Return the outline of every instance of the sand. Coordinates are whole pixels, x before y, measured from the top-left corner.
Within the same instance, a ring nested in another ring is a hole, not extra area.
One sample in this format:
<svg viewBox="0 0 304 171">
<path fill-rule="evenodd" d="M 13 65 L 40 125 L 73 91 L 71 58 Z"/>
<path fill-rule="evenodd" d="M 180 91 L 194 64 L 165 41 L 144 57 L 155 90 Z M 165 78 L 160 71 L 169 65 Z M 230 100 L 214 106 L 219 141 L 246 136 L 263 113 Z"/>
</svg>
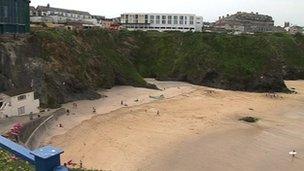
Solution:
<svg viewBox="0 0 304 171">
<path fill-rule="evenodd" d="M 43 141 L 62 148 L 65 152 L 62 157 L 62 163 L 71 160 L 78 162 L 82 160 L 84 167 L 89 168 L 119 171 L 124 170 L 231 170 L 304 170 L 304 104 L 304 81 L 287 81 L 288 86 L 295 88 L 298 94 L 279 94 L 278 98 L 267 97 L 262 93 L 251 93 L 213 89 L 206 87 L 174 82 L 155 83 L 166 87 L 166 91 L 161 91 L 122 87 L 115 88 L 106 92 L 107 98 L 95 101 L 84 101 L 78 102 L 82 110 L 76 111 L 76 115 L 67 117 L 59 120 L 73 123 L 64 129 L 53 128 Z M 261 119 L 256 123 L 247 123 L 237 120 L 244 116 L 253 116 Z M 165 100 L 152 100 L 148 95 L 159 95 L 165 94 Z M 130 106 L 121 108 L 120 101 L 122 95 Z M 294 149 L 299 153 L 293 160 L 287 153 Z M 92 114 L 90 106 L 96 106 L 98 114 Z M 135 97 L 140 99 L 140 102 L 134 102 Z"/>
<path fill-rule="evenodd" d="M 68 103 L 63 105 L 62 107 L 67 109 L 71 112 L 69 116 L 65 115 L 65 116 L 59 118 L 59 120 L 50 125 L 48 131 L 44 133 L 44 136 L 40 138 L 36 148 L 44 146 L 48 144 L 51 138 L 57 135 L 62 135 L 71 129 L 80 124 L 84 121 L 88 120 L 97 115 L 103 115 L 121 108 L 129 107 L 151 102 L 157 100 L 149 97 L 150 96 L 157 97 L 163 95 L 167 99 L 186 93 L 190 92 L 196 89 L 196 86 L 187 83 L 179 82 L 161 82 L 154 79 L 145 79 L 149 82 L 157 85 L 160 90 L 147 89 L 143 88 L 137 88 L 130 86 L 117 86 L 111 89 L 105 90 L 101 90 L 97 93 L 107 97 L 96 100 L 85 100 Z M 64 128 L 59 128 L 57 124 L 62 124 Z M 73 107 L 73 103 L 77 103 L 77 108 Z M 93 113 L 93 106 L 96 110 L 96 113 Z M 123 101 L 124 105 L 121 105 L 121 101 Z"/>
</svg>

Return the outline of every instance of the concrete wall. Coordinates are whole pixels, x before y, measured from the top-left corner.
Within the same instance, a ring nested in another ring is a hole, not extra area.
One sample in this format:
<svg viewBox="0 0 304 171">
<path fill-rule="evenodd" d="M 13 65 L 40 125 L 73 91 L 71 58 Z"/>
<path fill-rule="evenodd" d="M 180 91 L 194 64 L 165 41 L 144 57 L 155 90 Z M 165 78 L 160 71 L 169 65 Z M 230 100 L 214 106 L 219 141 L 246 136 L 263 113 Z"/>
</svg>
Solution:
<svg viewBox="0 0 304 171">
<path fill-rule="evenodd" d="M 19 135 L 19 140 L 26 146 L 31 149 L 33 149 L 38 146 L 36 145 L 38 144 L 37 141 L 40 137 L 40 136 L 44 134 L 44 133 L 48 127 L 54 120 L 63 115 L 66 113 L 66 110 L 62 108 L 57 110 L 56 111 L 49 115 L 41 117 L 35 120 L 24 125 L 23 126 L 22 132 L 20 136 Z"/>
</svg>

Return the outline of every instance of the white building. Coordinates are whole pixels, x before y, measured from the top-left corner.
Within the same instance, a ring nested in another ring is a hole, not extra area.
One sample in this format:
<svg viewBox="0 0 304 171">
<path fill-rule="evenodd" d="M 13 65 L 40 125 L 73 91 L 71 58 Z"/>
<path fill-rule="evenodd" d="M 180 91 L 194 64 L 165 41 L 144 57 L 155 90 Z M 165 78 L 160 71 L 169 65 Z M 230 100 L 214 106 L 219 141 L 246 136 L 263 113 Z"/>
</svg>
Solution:
<svg viewBox="0 0 304 171">
<path fill-rule="evenodd" d="M 0 93 L 0 116 L 1 118 L 15 116 L 27 115 L 30 114 L 39 113 L 39 109 L 38 108 L 40 104 L 39 99 L 35 99 L 33 90 L 29 89 L 20 89 L 18 90 L 13 90 L 5 92 Z"/>
<path fill-rule="evenodd" d="M 180 31 L 184 32 L 191 31 L 202 31 L 203 25 L 203 18 L 199 16 L 197 16 L 193 14 L 177 14 L 157 13 L 125 13 L 121 15 L 121 21 L 120 21 L 123 26 L 129 30 L 142 30 L 146 31 L 147 30 L 168 31 Z"/>
<path fill-rule="evenodd" d="M 101 26 L 97 19 L 92 16 L 89 12 L 73 10 L 57 8 L 52 7 L 48 4 L 47 6 L 38 6 L 37 8 L 31 7 L 30 10 L 30 21 L 33 23 L 48 23 L 61 24 L 65 24 L 69 22 L 78 22 L 95 26 Z"/>
</svg>

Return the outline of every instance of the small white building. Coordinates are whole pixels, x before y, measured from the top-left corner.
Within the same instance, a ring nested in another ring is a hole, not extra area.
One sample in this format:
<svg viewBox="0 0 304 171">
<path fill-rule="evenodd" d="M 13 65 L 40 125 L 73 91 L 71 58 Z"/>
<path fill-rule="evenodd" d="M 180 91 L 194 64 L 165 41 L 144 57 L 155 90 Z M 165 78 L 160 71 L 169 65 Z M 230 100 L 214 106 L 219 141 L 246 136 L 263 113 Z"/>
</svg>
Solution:
<svg viewBox="0 0 304 171">
<path fill-rule="evenodd" d="M 129 30 L 142 30 L 146 31 L 147 30 L 168 31 L 180 31 L 184 32 L 191 31 L 202 31 L 203 25 L 203 18 L 199 16 L 197 16 L 193 14 L 178 14 L 158 13 L 125 13 L 121 15 L 121 21 L 120 21 L 123 26 Z"/>
<path fill-rule="evenodd" d="M 0 116 L 1 118 L 8 117 L 26 115 L 30 114 L 39 113 L 39 109 L 40 103 L 39 99 L 35 99 L 34 95 L 34 91 L 31 89 L 20 89 L 16 90 L 12 90 L 0 93 Z"/>
</svg>

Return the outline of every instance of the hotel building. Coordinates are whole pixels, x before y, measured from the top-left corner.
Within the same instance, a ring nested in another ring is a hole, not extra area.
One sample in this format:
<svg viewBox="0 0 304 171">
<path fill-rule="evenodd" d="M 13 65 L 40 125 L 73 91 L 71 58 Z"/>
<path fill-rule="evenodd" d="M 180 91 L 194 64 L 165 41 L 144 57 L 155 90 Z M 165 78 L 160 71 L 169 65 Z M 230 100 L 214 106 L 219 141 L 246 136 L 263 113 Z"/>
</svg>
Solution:
<svg viewBox="0 0 304 171">
<path fill-rule="evenodd" d="M 184 32 L 191 31 L 202 31 L 203 23 L 203 18 L 199 16 L 197 16 L 193 14 L 175 14 L 155 13 L 125 13 L 121 15 L 121 21 L 120 21 L 123 26 L 129 30 L 142 30 L 146 31 L 147 30 L 168 31 L 180 31 Z"/>
</svg>

